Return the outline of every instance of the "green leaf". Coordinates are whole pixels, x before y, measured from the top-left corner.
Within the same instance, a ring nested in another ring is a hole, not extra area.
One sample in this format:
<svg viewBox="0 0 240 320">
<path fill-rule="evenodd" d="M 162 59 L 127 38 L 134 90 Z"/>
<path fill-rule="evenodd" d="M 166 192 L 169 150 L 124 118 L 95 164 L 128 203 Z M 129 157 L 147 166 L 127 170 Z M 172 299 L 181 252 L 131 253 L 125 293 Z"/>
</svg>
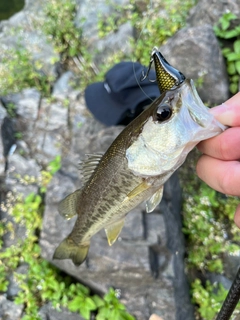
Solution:
<svg viewBox="0 0 240 320">
<path fill-rule="evenodd" d="M 224 34 L 223 38 L 225 39 L 229 39 L 237 37 L 239 35 L 239 31 L 238 29 L 234 29 L 232 30 L 226 31 Z"/>
<path fill-rule="evenodd" d="M 90 310 L 96 310 L 97 308 L 97 307 L 94 301 L 89 297 L 88 296 L 85 300 L 85 304 L 86 308 L 88 308 Z"/>
<path fill-rule="evenodd" d="M 28 204 L 34 202 L 35 195 L 36 194 L 32 192 L 32 193 L 29 194 L 25 199 L 25 203 Z"/>
<path fill-rule="evenodd" d="M 221 22 L 221 26 L 223 30 L 227 30 L 230 24 L 230 21 L 226 19 L 223 19 Z"/>
<path fill-rule="evenodd" d="M 239 53 L 232 52 L 227 55 L 227 59 L 230 63 L 230 61 L 235 61 L 240 60 L 240 53 Z"/>
<path fill-rule="evenodd" d="M 235 66 L 238 73 L 240 76 L 240 60 L 238 61 L 236 61 Z"/>
<path fill-rule="evenodd" d="M 76 297 L 71 301 L 70 301 L 68 306 L 69 310 L 74 312 L 79 311 L 80 311 L 81 308 L 84 304 L 84 298 L 82 297 Z"/>
<path fill-rule="evenodd" d="M 80 313 L 85 319 L 89 320 L 90 318 L 91 313 L 89 309 L 84 306 L 85 307 L 83 307 L 80 309 Z"/>
<path fill-rule="evenodd" d="M 236 72 L 236 64 L 233 62 L 229 62 L 227 67 L 227 71 L 229 75 L 234 75 Z"/>
<path fill-rule="evenodd" d="M 98 308 L 104 306 L 105 304 L 103 299 L 96 295 L 95 294 L 92 298 L 95 304 Z"/>
<path fill-rule="evenodd" d="M 236 40 L 233 44 L 234 51 L 237 53 L 240 53 L 240 40 Z"/>
<path fill-rule="evenodd" d="M 234 94 L 238 92 L 238 84 L 234 83 L 231 83 L 229 88 L 231 93 Z"/>
</svg>

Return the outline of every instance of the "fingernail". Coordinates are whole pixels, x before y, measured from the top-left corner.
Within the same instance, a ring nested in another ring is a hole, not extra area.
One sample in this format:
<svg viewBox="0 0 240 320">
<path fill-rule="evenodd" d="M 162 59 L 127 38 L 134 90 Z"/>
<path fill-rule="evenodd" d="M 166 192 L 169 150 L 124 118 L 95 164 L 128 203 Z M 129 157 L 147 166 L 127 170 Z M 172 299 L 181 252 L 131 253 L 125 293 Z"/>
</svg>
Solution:
<svg viewBox="0 0 240 320">
<path fill-rule="evenodd" d="M 229 126 L 231 126 L 233 122 L 234 114 L 232 110 L 231 110 L 227 104 L 224 103 L 220 105 L 212 108 L 210 109 L 210 113 L 213 114 L 216 119 L 224 125 Z"/>
</svg>

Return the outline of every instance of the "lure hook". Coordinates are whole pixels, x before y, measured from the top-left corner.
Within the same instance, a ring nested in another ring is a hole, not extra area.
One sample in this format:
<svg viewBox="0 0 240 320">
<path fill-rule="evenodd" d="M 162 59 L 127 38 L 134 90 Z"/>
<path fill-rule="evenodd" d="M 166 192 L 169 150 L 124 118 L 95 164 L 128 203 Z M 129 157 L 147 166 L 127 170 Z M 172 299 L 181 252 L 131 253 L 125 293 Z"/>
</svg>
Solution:
<svg viewBox="0 0 240 320">
<path fill-rule="evenodd" d="M 142 75 L 140 79 L 140 81 L 144 81 L 147 77 L 149 81 L 152 82 L 156 82 L 156 79 L 152 80 L 154 79 L 149 79 L 149 75 L 153 61 L 154 61 L 153 58 L 153 51 L 151 54 L 149 65 L 146 73 L 144 75 L 144 70 L 142 71 Z"/>
</svg>

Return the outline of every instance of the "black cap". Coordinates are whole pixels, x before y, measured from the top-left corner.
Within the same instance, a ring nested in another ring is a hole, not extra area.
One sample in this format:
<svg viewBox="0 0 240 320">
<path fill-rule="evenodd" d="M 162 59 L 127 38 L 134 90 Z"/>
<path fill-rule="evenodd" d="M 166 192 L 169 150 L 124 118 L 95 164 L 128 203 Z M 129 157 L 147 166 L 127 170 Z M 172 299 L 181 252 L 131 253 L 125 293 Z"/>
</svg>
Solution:
<svg viewBox="0 0 240 320">
<path fill-rule="evenodd" d="M 121 62 L 112 67 L 105 75 L 105 81 L 94 83 L 88 86 L 85 91 L 85 98 L 87 106 L 94 116 L 103 123 L 109 126 L 119 124 L 128 110 L 133 115 L 139 105 L 143 106 L 143 104 L 148 105 L 159 96 L 159 90 L 156 82 L 151 82 L 147 79 L 140 81 L 144 67 L 140 63 L 127 61 L 129 62 Z M 149 79 L 155 79 L 156 77 L 155 73 L 152 69 L 149 74 Z"/>
</svg>

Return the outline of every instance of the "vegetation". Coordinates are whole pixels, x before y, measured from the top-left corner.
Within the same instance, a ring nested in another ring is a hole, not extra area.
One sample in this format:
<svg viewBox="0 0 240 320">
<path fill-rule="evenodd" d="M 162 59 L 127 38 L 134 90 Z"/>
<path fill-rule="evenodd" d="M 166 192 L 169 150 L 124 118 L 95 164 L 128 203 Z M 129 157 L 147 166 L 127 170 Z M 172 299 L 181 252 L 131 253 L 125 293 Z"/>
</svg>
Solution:
<svg viewBox="0 0 240 320">
<path fill-rule="evenodd" d="M 25 200 L 18 196 L 10 212 L 14 220 L 5 225 L 0 221 L 0 234 L 1 238 L 7 233 L 14 237 L 14 223 L 20 223 L 25 227 L 28 238 L 19 241 L 5 250 L 0 251 L 0 292 L 6 292 L 9 284 L 8 275 L 13 273 L 21 289 L 15 298 L 15 302 L 24 304 L 24 319 L 39 319 L 39 308 L 45 303 L 50 301 L 55 308 L 67 307 L 71 311 L 78 312 L 86 319 L 90 319 L 90 315 L 94 312 L 97 320 L 114 319 L 119 320 L 130 320 L 134 318 L 127 313 L 124 306 L 117 300 L 116 292 L 112 289 L 102 298 L 91 293 L 88 289 L 67 276 L 60 274 L 57 269 L 40 257 L 40 248 L 38 242 L 38 235 L 41 228 L 44 203 L 41 196 L 45 191 L 53 175 L 61 166 L 61 158 L 57 157 L 41 175 L 39 183 L 40 189 L 40 195 L 30 194 Z M 148 65 L 150 51 L 156 43 L 159 47 L 180 28 L 184 26 L 186 16 L 191 6 L 195 4 L 195 0 L 182 1 L 176 0 L 141 2 L 131 0 L 129 4 L 123 7 L 112 4 L 113 15 L 101 15 L 98 24 L 99 36 L 104 37 L 117 31 L 122 24 L 128 21 L 134 26 L 136 35 L 131 41 L 132 51 L 130 57 L 124 52 L 119 52 L 108 58 L 103 66 L 99 66 L 99 71 L 94 64 L 92 55 L 88 53 L 87 42 L 83 37 L 82 29 L 74 23 L 76 16 L 76 5 L 74 0 L 48 0 L 44 9 L 46 18 L 43 23 L 37 25 L 45 34 L 57 54 L 51 63 L 60 65 L 60 72 L 71 67 L 81 79 L 80 85 L 83 89 L 89 82 L 103 79 L 105 72 L 114 64 L 126 58 Z M 194 178 L 188 175 L 188 183 L 183 183 L 184 193 L 184 230 L 187 240 L 188 249 L 187 266 L 189 271 L 194 270 L 202 273 L 213 272 L 220 273 L 224 272 L 222 257 L 225 252 L 234 253 L 238 248 L 240 240 L 237 229 L 232 223 L 234 210 L 238 200 L 232 197 L 226 197 L 212 190 Z M 36 87 L 44 97 L 51 97 L 52 88 L 57 76 L 44 71 L 42 62 L 33 58 L 32 53 L 19 44 L 17 48 L 5 52 L 5 56 L 0 65 L 0 90 L 3 95 L 14 92 L 18 92 L 27 87 Z M 227 66 L 230 77 L 230 92 L 235 93 L 238 87 L 238 82 L 240 71 L 240 53 L 239 26 L 232 27 L 231 22 L 237 18 L 230 13 L 226 13 L 220 20 L 215 29 L 216 34 L 219 38 L 233 42 L 229 47 L 229 42 L 224 42 L 223 53 L 227 61 Z M 221 286 L 217 288 L 208 282 L 203 283 L 198 279 L 192 282 L 192 293 L 193 301 L 198 307 L 198 312 L 203 319 L 213 319 L 223 300 L 226 292 Z M 28 265 L 28 270 L 26 274 L 22 274 L 17 271 L 18 266 L 24 263 Z M 14 106 L 10 105 L 8 111 L 11 117 L 15 116 Z M 30 177 L 23 177 L 26 183 L 31 183 Z M 4 245 L 0 239 L 0 248 Z"/>
<path fill-rule="evenodd" d="M 232 22 L 237 19 L 236 15 L 235 15 L 230 12 L 223 14 L 223 16 L 219 19 L 219 23 L 214 27 L 215 34 L 222 40 L 226 40 L 222 44 L 223 48 L 222 51 L 223 55 L 226 59 L 227 63 L 227 70 L 229 75 L 230 85 L 229 89 L 232 94 L 238 92 L 239 85 L 240 71 L 240 23 L 236 26 L 232 27 L 231 21 Z"/>
<path fill-rule="evenodd" d="M 93 56 L 89 52 L 86 39 L 83 38 L 81 27 L 77 26 L 75 22 L 76 16 L 76 5 L 75 0 L 53 0 L 47 1 L 44 8 L 45 20 L 36 22 L 37 28 L 42 30 L 58 55 L 52 59 L 52 64 L 58 63 L 62 69 L 71 68 L 79 75 L 80 85 L 83 88 L 91 82 L 102 80 L 107 70 L 114 64 L 124 59 L 135 60 L 147 65 L 149 62 L 149 49 L 156 45 L 156 39 L 159 46 L 162 44 L 180 28 L 184 25 L 187 14 L 191 6 L 195 4 L 196 0 L 188 0 L 183 2 L 179 0 L 170 0 L 163 2 L 159 0 L 148 3 L 148 1 L 142 3 L 143 8 L 135 1 L 131 0 L 129 5 L 123 6 L 112 4 L 113 14 L 100 17 L 98 25 L 99 33 L 99 37 L 104 37 L 109 34 L 116 32 L 121 24 L 129 20 L 136 30 L 137 36 L 131 40 L 132 51 L 130 57 L 124 52 L 118 52 L 110 56 L 102 65 L 97 68 L 93 61 Z M 43 69 L 42 61 L 33 57 L 30 51 L 19 44 L 18 48 L 6 51 L 4 59 L 0 65 L 0 90 L 3 95 L 14 92 L 18 92 L 27 87 L 36 87 L 44 97 L 50 97 L 53 85 L 57 76 L 48 72 Z M 19 34 L 19 43 L 21 43 L 21 38 Z M 84 21 L 78 21 L 80 25 Z"/>
<path fill-rule="evenodd" d="M 212 189 L 198 179 L 195 174 L 188 173 L 186 182 L 186 171 L 190 168 L 195 168 L 194 160 L 188 159 L 188 168 L 181 168 L 181 174 L 183 193 L 183 231 L 186 237 L 186 249 L 187 253 L 186 264 L 191 283 L 192 302 L 197 306 L 197 312 L 201 319 L 207 320 L 211 320 L 215 317 L 221 306 L 227 294 L 227 290 L 220 285 L 212 284 L 208 281 L 202 281 L 202 279 L 206 279 L 206 275 L 213 273 L 218 274 L 223 274 L 224 270 L 223 259 L 224 255 L 233 255 L 239 253 L 240 235 L 239 230 L 233 222 L 233 218 L 236 207 L 240 200 L 236 197 L 226 196 Z"/>
<path fill-rule="evenodd" d="M 14 49 L 7 49 L 3 58 L 0 65 L 0 90 L 2 95 L 6 95 L 10 93 L 14 93 L 19 92 L 25 88 L 34 87 L 41 92 L 42 95 L 46 97 L 50 97 L 52 86 L 56 78 L 54 75 L 48 74 L 44 72 L 42 62 L 38 60 L 34 60 L 31 52 L 30 52 L 20 44 Z M 53 63 L 57 61 L 54 59 Z"/>
<path fill-rule="evenodd" d="M 224 252 L 229 252 L 234 253 L 239 251 L 240 235 L 239 231 L 235 224 L 232 223 L 235 209 L 239 201 L 237 198 L 224 196 L 212 189 L 202 182 L 199 182 L 197 188 L 192 184 L 184 188 L 184 205 L 183 209 L 184 213 L 184 228 L 183 230 L 187 237 L 188 255 L 187 259 L 189 268 L 195 267 L 203 272 L 207 271 L 211 272 L 222 273 L 223 269 L 222 257 Z M 197 193 L 193 192 L 198 189 Z"/>
<path fill-rule="evenodd" d="M 192 288 L 192 299 L 193 303 L 199 306 L 198 308 L 198 312 L 201 316 L 204 319 L 208 319 L 210 320 L 215 319 L 216 314 L 218 313 L 227 294 L 228 290 L 224 289 L 222 285 L 220 284 L 216 284 L 216 283 L 212 285 L 209 281 L 207 281 L 205 286 L 203 286 L 200 280 L 196 279 L 197 280 L 193 281 L 191 286 Z"/>
<path fill-rule="evenodd" d="M 166 40 L 172 36 L 181 28 L 185 25 L 185 21 L 190 8 L 196 3 L 196 0 L 181 1 L 177 0 L 168 0 L 164 2 L 160 0 L 138 3 L 137 1 L 131 0 L 129 4 L 124 6 L 116 5 L 117 4 L 112 5 L 113 9 L 113 14 L 110 16 L 103 15 L 99 22 L 99 36 L 104 38 L 107 34 L 116 32 L 118 30 L 119 26 L 128 21 L 132 24 L 135 29 L 136 36 L 131 42 L 132 50 L 130 60 L 138 61 L 144 65 L 148 65 L 150 50 L 155 46 L 161 46 Z"/>
</svg>

